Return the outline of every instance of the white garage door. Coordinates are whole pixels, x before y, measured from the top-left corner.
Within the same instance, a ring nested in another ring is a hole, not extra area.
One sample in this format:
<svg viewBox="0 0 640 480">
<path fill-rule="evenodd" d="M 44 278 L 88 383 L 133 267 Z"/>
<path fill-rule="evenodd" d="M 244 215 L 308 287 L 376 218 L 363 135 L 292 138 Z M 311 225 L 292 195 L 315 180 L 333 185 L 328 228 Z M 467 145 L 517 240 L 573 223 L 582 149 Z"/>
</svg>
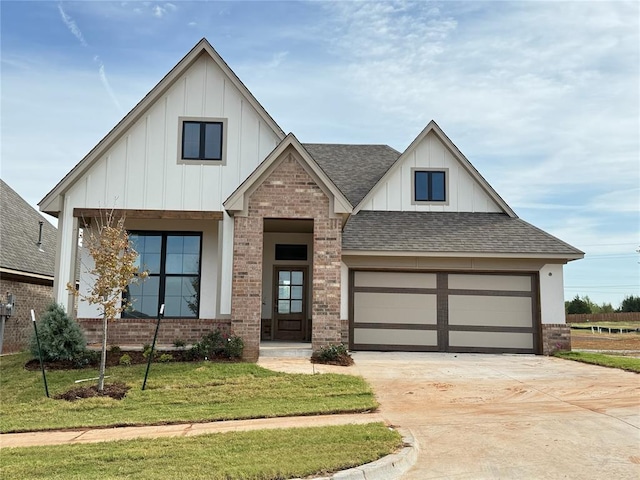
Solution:
<svg viewBox="0 0 640 480">
<path fill-rule="evenodd" d="M 350 348 L 354 350 L 419 351 L 537 353 L 538 347 L 536 274 L 485 274 L 440 272 L 434 273 L 406 272 L 356 271 L 351 274 Z"/>
</svg>

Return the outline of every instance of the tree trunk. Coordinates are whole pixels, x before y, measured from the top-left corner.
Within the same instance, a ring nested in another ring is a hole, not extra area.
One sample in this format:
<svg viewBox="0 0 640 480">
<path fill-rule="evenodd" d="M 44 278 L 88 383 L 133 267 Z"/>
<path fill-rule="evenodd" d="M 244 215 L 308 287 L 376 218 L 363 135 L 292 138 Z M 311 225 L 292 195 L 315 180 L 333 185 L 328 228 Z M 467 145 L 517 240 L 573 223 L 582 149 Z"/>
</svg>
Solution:
<svg viewBox="0 0 640 480">
<path fill-rule="evenodd" d="M 104 387 L 104 382 L 106 362 L 107 344 L 107 320 L 106 315 L 103 315 L 103 325 L 102 346 L 100 367 L 99 372 L 98 391 L 103 393 Z"/>
</svg>

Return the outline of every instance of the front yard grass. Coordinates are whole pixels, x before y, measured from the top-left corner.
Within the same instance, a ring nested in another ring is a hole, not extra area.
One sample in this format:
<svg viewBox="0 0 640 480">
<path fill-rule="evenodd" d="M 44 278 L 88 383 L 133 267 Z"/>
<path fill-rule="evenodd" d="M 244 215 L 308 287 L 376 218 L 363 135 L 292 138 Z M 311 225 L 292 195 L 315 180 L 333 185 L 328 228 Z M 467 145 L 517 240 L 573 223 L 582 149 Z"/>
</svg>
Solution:
<svg viewBox="0 0 640 480">
<path fill-rule="evenodd" d="M 640 373 L 640 358 L 624 356 L 619 356 L 597 353 L 580 352 L 572 351 L 566 352 L 558 352 L 554 355 L 560 358 L 577 361 L 585 363 L 608 367 L 621 369 L 633 372 Z"/>
<path fill-rule="evenodd" d="M 258 480 L 273 480 L 323 474 L 352 467 L 373 461 L 395 451 L 403 445 L 399 434 L 380 423 L 371 424 L 240 432 L 171 438 L 143 439 L 102 443 L 3 449 L 0 477 L 27 479 L 114 479 L 126 478 L 153 479 L 162 478 L 228 480 L 237 479 Z"/>
<path fill-rule="evenodd" d="M 106 383 L 121 381 L 132 387 L 125 398 L 120 401 L 105 397 L 85 399 L 73 402 L 45 398 L 41 371 L 27 371 L 23 367 L 29 356 L 25 353 L 0 357 L 0 433 L 70 428 L 160 424 L 352 412 L 367 411 L 378 407 L 369 385 L 360 377 L 334 374 L 308 375 L 273 372 L 250 363 L 153 363 L 145 391 L 141 390 L 146 365 L 108 368 Z M 75 380 L 97 377 L 97 369 L 47 371 L 50 396 L 62 393 L 75 386 Z"/>
</svg>

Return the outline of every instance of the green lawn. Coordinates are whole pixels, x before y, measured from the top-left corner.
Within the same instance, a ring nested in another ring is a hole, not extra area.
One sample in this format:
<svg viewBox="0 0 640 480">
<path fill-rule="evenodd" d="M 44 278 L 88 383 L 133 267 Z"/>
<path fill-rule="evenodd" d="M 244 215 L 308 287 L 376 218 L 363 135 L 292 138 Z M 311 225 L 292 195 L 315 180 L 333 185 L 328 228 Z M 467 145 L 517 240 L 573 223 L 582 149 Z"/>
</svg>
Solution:
<svg viewBox="0 0 640 480">
<path fill-rule="evenodd" d="M 132 387 L 124 399 L 94 398 L 71 402 L 44 397 L 41 371 L 26 371 L 23 366 L 30 356 L 23 354 L 0 357 L 0 433 L 69 428 L 173 423 L 364 411 L 378 408 L 369 385 L 361 377 L 333 374 L 311 375 L 287 374 L 270 371 L 251 363 L 218 363 L 210 362 L 153 364 L 145 392 L 141 390 L 146 365 L 109 368 L 107 382 L 122 381 Z M 73 381 L 97 376 L 97 369 L 46 372 L 51 397 L 76 386 Z"/>
<path fill-rule="evenodd" d="M 621 356 L 617 356 L 599 353 L 577 352 L 572 351 L 570 352 L 559 352 L 555 354 L 555 356 L 566 359 L 613 368 L 617 368 L 633 372 L 640 373 L 640 358 Z"/>
<path fill-rule="evenodd" d="M 147 479 L 195 479 L 228 480 L 236 479 L 257 480 L 272 480 L 323 474 L 368 463 L 395 451 L 403 445 L 399 434 L 380 423 L 371 424 L 227 433 L 186 437 L 132 440 L 102 443 L 3 449 L 0 476 L 7 479 L 118 479 L 126 478 Z"/>
</svg>

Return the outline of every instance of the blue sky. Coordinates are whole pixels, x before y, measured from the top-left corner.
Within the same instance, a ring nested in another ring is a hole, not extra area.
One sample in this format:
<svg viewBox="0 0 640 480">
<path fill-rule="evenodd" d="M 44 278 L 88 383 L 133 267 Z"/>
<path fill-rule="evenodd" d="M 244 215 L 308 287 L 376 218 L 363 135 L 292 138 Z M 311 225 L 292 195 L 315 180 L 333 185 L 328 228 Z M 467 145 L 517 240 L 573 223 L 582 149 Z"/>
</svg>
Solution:
<svg viewBox="0 0 640 480">
<path fill-rule="evenodd" d="M 640 11 L 638 2 L 426 2 L 92 2 L 1 2 L 1 178 L 34 206 L 201 38 L 205 36 L 283 129 L 305 142 L 348 143 L 384 143 L 402 151 L 433 118 L 521 218 L 586 251 L 586 258 L 565 266 L 565 298 L 587 294 L 594 302 L 611 302 L 616 307 L 626 294 L 640 294 L 640 166 Z"/>
</svg>

